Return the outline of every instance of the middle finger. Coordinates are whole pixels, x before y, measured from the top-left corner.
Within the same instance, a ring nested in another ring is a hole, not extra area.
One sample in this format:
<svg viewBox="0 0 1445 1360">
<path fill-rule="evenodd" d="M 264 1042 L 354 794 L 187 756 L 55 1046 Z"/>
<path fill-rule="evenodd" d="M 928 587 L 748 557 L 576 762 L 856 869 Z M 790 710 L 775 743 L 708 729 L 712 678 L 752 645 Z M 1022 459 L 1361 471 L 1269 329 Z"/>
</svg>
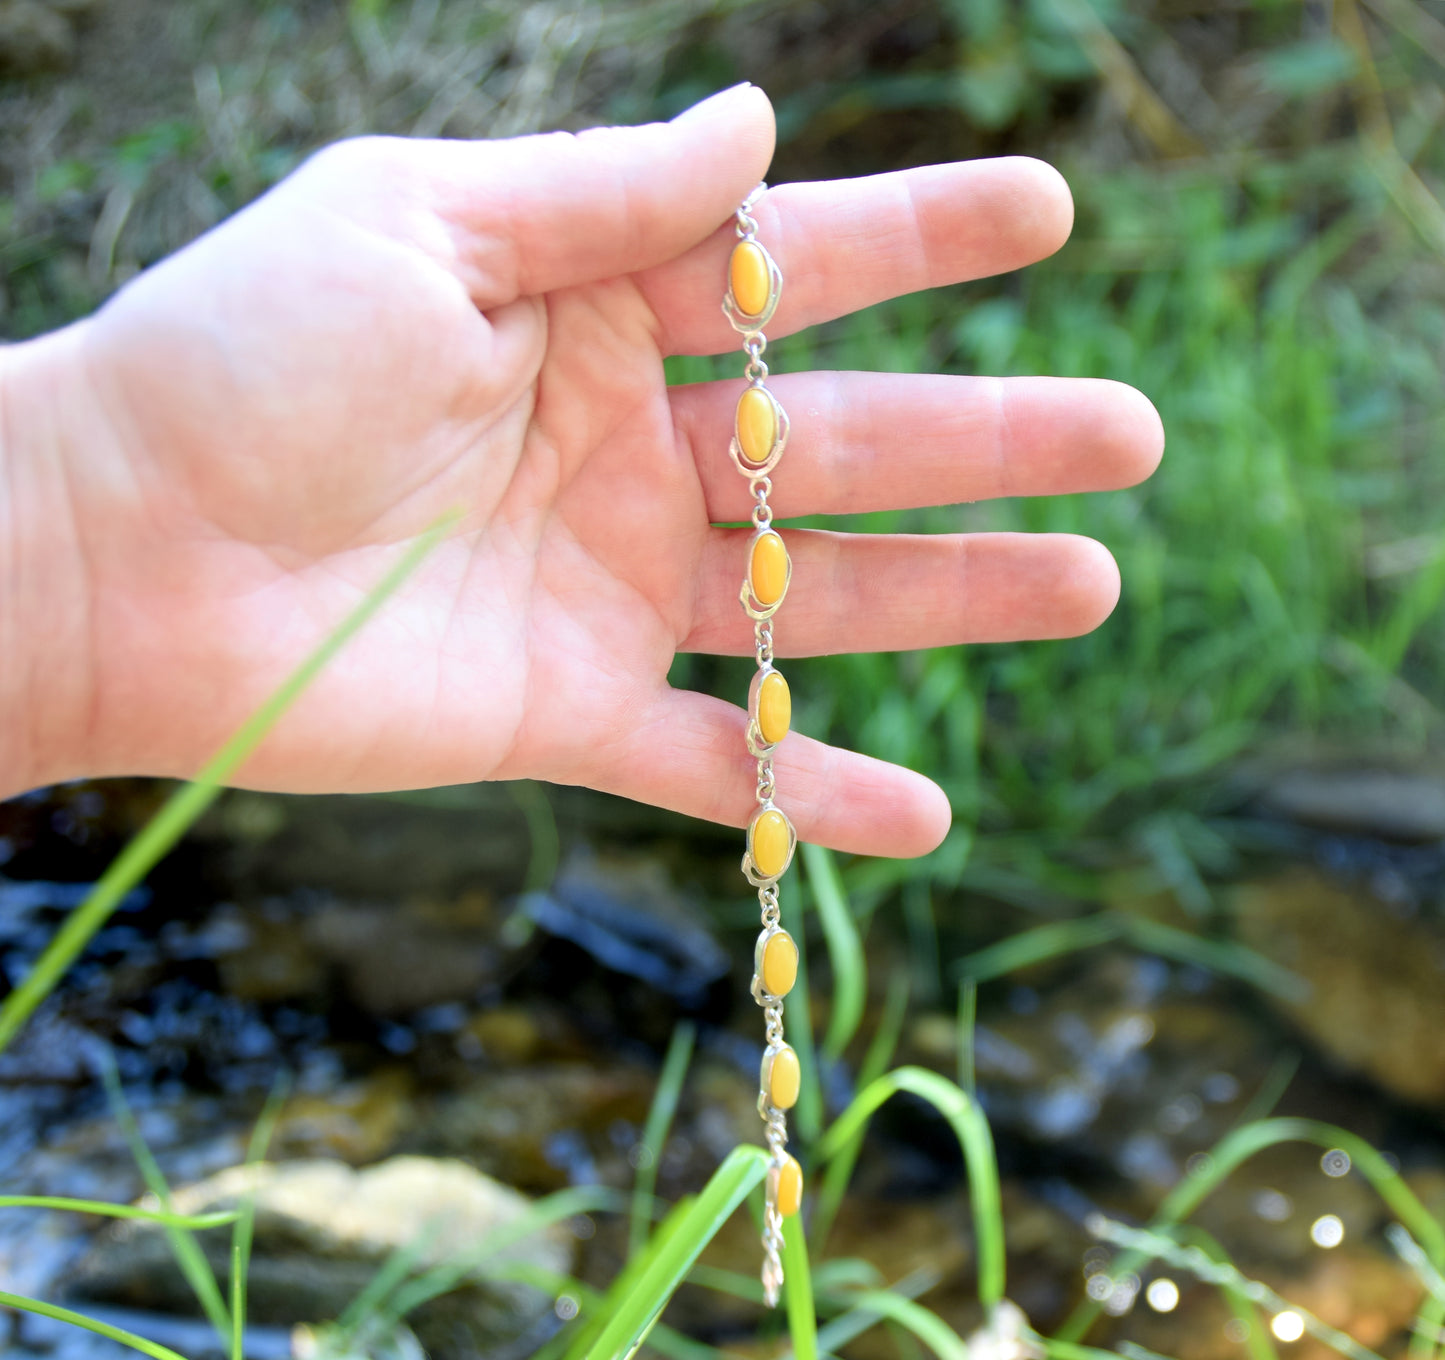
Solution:
<svg viewBox="0 0 1445 1360">
<path fill-rule="evenodd" d="M 1019 377 L 1009 379 L 851 372 L 816 372 L 773 376 L 768 386 L 791 419 L 791 431 L 771 500 L 780 517 L 902 509 L 1020 495 L 1063 494 L 1121 488 L 1148 478 L 1163 453 L 1163 429 L 1154 407 L 1138 390 L 1110 380 Z M 695 461 L 711 521 L 746 519 L 753 499 L 727 451 L 741 380 L 726 380 L 670 389 L 676 437 Z"/>
</svg>

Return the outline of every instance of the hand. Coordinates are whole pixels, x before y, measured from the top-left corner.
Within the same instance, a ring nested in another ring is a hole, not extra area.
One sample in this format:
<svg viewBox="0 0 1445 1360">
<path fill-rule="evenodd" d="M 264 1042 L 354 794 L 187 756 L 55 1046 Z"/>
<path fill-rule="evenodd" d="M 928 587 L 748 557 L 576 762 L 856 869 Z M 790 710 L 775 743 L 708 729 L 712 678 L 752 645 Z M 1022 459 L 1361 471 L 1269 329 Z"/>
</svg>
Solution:
<svg viewBox="0 0 1445 1360">
<path fill-rule="evenodd" d="M 767 98 L 743 86 L 662 125 L 475 143 L 364 139 L 331 146 L 250 208 L 122 290 L 92 319 L 3 356 L 0 467 L 16 496 L 0 545 L 19 566 L 0 585 L 0 641 L 12 649 L 0 696 L 31 741 L 13 752 L 11 787 L 85 774 L 191 775 L 431 521 L 453 506 L 466 511 L 455 531 L 289 713 L 241 773 L 251 787 L 345 792 L 525 777 L 585 785 L 739 826 L 752 814 L 754 774 L 739 707 L 666 685 L 676 651 L 752 654 L 751 627 L 736 602 L 749 532 L 712 526 L 746 518 L 751 501 L 726 452 L 739 380 L 668 389 L 663 356 L 737 349 L 720 309 L 735 207 L 766 172 L 775 135 Z M 1059 248 L 1071 225 L 1070 195 L 1056 172 L 1033 160 L 1008 158 L 774 189 L 758 205 L 759 236 L 783 269 L 771 384 L 794 426 L 772 499 L 779 518 L 1118 487 L 1149 474 L 1163 446 L 1154 408 L 1133 389 L 1101 381 L 788 372 L 786 334 L 900 293 L 1018 268 Z M 1079 634 L 1101 623 L 1117 600 L 1117 569 L 1100 544 L 1067 535 L 872 536 L 790 531 L 794 583 L 777 621 L 779 657 Z M 921 854 L 943 838 L 950 809 L 930 780 L 792 733 L 775 761 L 780 799 L 804 839 L 872 854 Z"/>
</svg>

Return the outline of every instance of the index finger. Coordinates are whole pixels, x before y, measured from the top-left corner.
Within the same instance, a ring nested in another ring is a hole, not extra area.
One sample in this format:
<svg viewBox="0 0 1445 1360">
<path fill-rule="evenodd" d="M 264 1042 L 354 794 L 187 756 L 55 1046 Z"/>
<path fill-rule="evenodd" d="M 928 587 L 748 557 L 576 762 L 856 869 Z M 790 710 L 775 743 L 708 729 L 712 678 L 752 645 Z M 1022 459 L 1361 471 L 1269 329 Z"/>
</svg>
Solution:
<svg viewBox="0 0 1445 1360">
<path fill-rule="evenodd" d="M 786 184 L 768 191 L 753 210 L 759 239 L 780 267 L 783 280 L 779 304 L 766 330 L 772 339 L 906 293 L 1011 271 L 1053 254 L 1067 239 L 1073 220 L 1072 198 L 1063 177 L 1046 163 L 1023 156 L 921 167 L 858 179 Z M 664 353 L 714 354 L 737 347 L 737 336 L 720 311 L 728 254 L 736 238 L 731 219 L 708 238 L 676 258 L 637 274 L 636 280 L 659 322 Z"/>
</svg>

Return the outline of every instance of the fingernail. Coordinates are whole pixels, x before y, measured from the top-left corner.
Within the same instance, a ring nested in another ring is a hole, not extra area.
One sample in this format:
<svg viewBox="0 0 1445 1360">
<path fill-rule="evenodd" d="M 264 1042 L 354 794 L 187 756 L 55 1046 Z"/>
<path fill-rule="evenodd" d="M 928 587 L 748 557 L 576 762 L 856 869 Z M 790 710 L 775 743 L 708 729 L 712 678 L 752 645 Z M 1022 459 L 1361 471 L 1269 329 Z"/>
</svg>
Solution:
<svg viewBox="0 0 1445 1360">
<path fill-rule="evenodd" d="M 736 97 L 742 92 L 753 88 L 751 81 L 744 81 L 714 94 L 685 110 L 673 119 L 674 123 L 690 120 L 705 111 L 710 112 Z"/>
</svg>

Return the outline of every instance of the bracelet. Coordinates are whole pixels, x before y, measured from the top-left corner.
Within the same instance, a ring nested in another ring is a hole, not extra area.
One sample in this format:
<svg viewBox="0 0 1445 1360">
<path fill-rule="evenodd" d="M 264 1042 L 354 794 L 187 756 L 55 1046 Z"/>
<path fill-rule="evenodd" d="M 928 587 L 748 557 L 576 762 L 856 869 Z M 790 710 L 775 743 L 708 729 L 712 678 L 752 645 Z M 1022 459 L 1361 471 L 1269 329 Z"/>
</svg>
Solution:
<svg viewBox="0 0 1445 1360">
<path fill-rule="evenodd" d="M 752 994 L 764 1011 L 766 1044 L 761 1067 L 758 1106 L 771 1156 L 764 1213 L 762 1282 L 767 1306 L 776 1306 L 782 1285 L 783 1220 L 800 1211 L 803 1171 L 788 1151 L 786 1113 L 796 1102 L 801 1088 L 798 1055 L 784 1040 L 783 1001 L 797 980 L 798 952 L 794 939 L 781 927 L 778 881 L 790 864 L 797 836 L 787 815 L 774 804 L 773 754 L 791 727 L 791 698 L 786 680 L 773 664 L 773 617 L 786 595 L 792 566 L 781 535 L 771 527 L 770 474 L 783 454 L 789 431 L 788 416 L 766 385 L 768 366 L 762 357 L 767 342 L 762 330 L 777 306 L 782 280 L 779 268 L 756 238 L 758 225 L 750 213 L 767 186 L 760 183 L 735 213 L 738 240 L 730 255 L 724 313 L 742 337 L 747 385 L 738 400 L 730 454 L 739 471 L 747 478 L 755 504 L 750 518 L 754 529 L 739 601 L 754 625 L 757 670 L 750 685 L 746 745 L 757 762 L 757 809 L 749 822 L 742 871 L 759 896 L 762 927 L 756 946 Z"/>
</svg>

